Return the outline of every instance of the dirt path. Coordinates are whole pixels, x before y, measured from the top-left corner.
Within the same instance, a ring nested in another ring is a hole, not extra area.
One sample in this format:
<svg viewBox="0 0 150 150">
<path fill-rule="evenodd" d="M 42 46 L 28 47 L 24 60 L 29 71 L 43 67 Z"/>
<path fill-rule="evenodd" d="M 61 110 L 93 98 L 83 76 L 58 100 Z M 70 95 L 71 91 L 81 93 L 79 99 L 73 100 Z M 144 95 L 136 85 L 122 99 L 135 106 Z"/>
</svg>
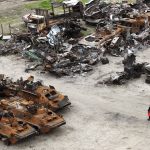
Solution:
<svg viewBox="0 0 150 150">
<path fill-rule="evenodd" d="M 30 3 L 30 1 L 22 0 L 0 0 L 0 13 L 6 12 L 6 10 L 8 14 L 9 12 L 10 11 L 17 8 L 18 7 L 19 7 L 25 4 Z"/>
<path fill-rule="evenodd" d="M 25 4 L 32 3 L 32 1 L 20 0 L 1 0 L 0 3 L 0 24 L 2 24 L 4 29 L 4 34 L 8 34 L 9 32 L 9 23 L 12 27 L 17 28 L 18 28 L 22 29 L 23 25 L 22 16 L 27 13 L 31 12 L 31 10 L 27 9 L 25 6 Z M 1 29 L 0 32 L 1 34 Z"/>
</svg>

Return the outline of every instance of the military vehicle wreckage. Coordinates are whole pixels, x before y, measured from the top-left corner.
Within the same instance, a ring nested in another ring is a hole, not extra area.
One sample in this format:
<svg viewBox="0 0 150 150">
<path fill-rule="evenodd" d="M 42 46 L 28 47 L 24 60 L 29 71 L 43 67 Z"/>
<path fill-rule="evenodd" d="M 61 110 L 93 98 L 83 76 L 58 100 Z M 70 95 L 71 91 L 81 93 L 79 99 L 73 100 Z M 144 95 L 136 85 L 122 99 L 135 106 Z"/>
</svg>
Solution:
<svg viewBox="0 0 150 150">
<path fill-rule="evenodd" d="M 20 119 L 20 120 L 25 122 L 34 127 L 40 133 L 46 133 L 50 131 L 52 129 L 56 127 L 58 127 L 64 124 L 66 124 L 65 123 L 64 119 L 60 116 L 56 114 L 50 110 L 43 107 L 41 107 L 31 102 L 33 101 L 28 101 L 19 97 L 11 97 L 13 98 L 6 99 L 2 99 L 1 102 L 0 107 L 7 110 L 13 114 L 14 116 L 15 117 Z"/>
<path fill-rule="evenodd" d="M 39 25 L 43 28 L 39 30 L 36 26 L 33 30 L 28 27 L 29 31 L 28 33 L 13 34 L 11 39 L 0 45 L 1 49 L 0 54 L 20 53 L 26 58 L 30 60 L 36 63 L 28 66 L 25 70 L 26 72 L 43 67 L 42 71 L 47 71 L 51 73 L 60 77 L 66 75 L 72 75 L 85 73 L 93 70 L 93 65 L 94 65 L 100 62 L 103 64 L 109 63 L 109 61 L 105 54 L 116 56 L 122 56 L 127 53 L 128 49 L 130 49 L 135 52 L 139 49 L 143 49 L 143 47 L 148 47 L 150 43 L 149 40 L 150 39 L 149 34 L 150 30 L 149 25 L 150 19 L 149 6 L 144 3 L 130 4 L 125 3 L 119 4 L 114 4 L 93 0 L 85 6 L 84 10 L 81 11 L 82 4 L 77 3 L 79 2 L 68 4 L 70 6 L 63 9 L 70 9 L 68 8 L 74 6 L 78 7 L 72 11 L 66 14 L 66 13 L 59 16 L 55 15 L 47 10 L 36 10 L 36 14 L 31 14 L 24 16 L 24 20 L 28 25 L 33 24 Z M 86 22 L 98 20 L 97 23 L 96 32 L 86 37 L 82 37 L 81 30 L 85 30 L 89 26 L 84 27 L 82 21 L 82 17 Z M 41 22 L 46 22 L 44 21 L 48 21 L 47 26 L 41 26 Z M 75 15 L 77 8 L 80 10 L 78 15 Z M 104 14 L 108 11 L 107 15 Z M 64 6 L 62 4 L 58 6 Z"/>
<path fill-rule="evenodd" d="M 25 80 L 25 81 L 21 79 L 16 81 L 18 82 L 16 83 L 12 83 L 4 86 L 2 94 L 6 96 L 20 96 L 28 100 L 32 100 L 34 103 L 45 106 L 49 108 L 54 111 L 58 110 L 62 108 L 71 104 L 69 101 L 68 97 L 62 94 L 57 91 L 56 90 L 53 86 L 49 85 L 49 87 L 47 86 L 42 85 L 42 84 L 40 81 L 34 82 L 34 77 L 32 76 Z"/>
<path fill-rule="evenodd" d="M 102 81 L 98 82 L 98 84 L 115 84 L 120 85 L 125 83 L 130 79 L 139 78 L 142 74 L 146 74 L 146 82 L 150 84 L 150 65 L 144 62 L 140 63 L 135 63 L 135 54 L 137 50 L 149 47 L 150 43 L 150 9 L 149 4 L 142 3 L 136 4 L 130 4 L 126 3 L 118 4 L 106 3 L 99 0 L 92 0 L 83 8 L 83 4 L 77 0 L 78 1 L 66 2 L 57 4 L 53 2 L 53 12 L 48 12 L 48 10 L 36 10 L 36 14 L 28 14 L 22 17 L 27 27 L 27 32 L 12 34 L 10 39 L 6 39 L 0 36 L 3 42 L 0 46 L 0 55 L 18 54 L 36 63 L 33 65 L 29 66 L 24 70 L 27 72 L 42 67 L 41 71 L 46 71 L 60 77 L 65 75 L 69 75 L 73 76 L 77 74 L 83 74 L 93 70 L 93 66 L 99 63 L 105 64 L 110 63 L 106 55 L 111 55 L 116 57 L 125 56 L 123 62 L 124 68 L 122 72 L 117 72 L 116 75 Z M 61 115 L 56 114 L 57 111 L 71 104 L 67 96 L 60 93 L 51 85 L 47 86 L 43 85 L 40 81 L 35 82 L 33 76 L 29 77 L 27 80 L 19 79 L 15 82 L 1 75 L 0 80 L 0 135 L 6 144 L 14 144 L 26 137 L 39 133 L 46 133 L 55 128 L 65 124 L 65 121 Z M 82 31 L 86 31 L 89 26 L 84 24 L 84 21 L 96 26 L 94 32 L 87 36 L 83 36 Z M 59 16 L 55 15 L 54 10 L 56 6 L 62 6 L 65 13 Z M 66 13 L 65 9 L 69 9 L 69 13 Z"/>
<path fill-rule="evenodd" d="M 4 75 L 0 75 L 0 98 L 1 96 L 0 105 L 0 134 L 7 145 L 8 144 L 14 144 L 22 139 L 34 134 L 41 133 L 47 133 L 51 130 L 64 124 L 65 124 L 65 121 L 62 116 L 57 114 L 52 111 L 53 110 L 55 111 L 64 107 L 71 104 L 67 96 L 64 96 L 55 90 L 56 89 L 52 86 L 47 87 L 42 85 L 41 82 L 33 82 L 34 78 L 33 76 L 29 77 L 27 80 L 23 81 L 23 79 L 18 80 L 14 83 L 11 79 L 7 78 L 6 79 Z"/>
<path fill-rule="evenodd" d="M 0 118 L 0 134 L 1 138 L 5 143 L 5 144 L 9 145 L 7 144 L 14 144 L 19 141 L 25 139 L 23 138 L 31 137 L 29 136 L 33 135 L 37 134 L 37 132 L 34 128 L 24 121 L 18 118 L 14 117 L 13 113 L 9 112 L 11 111 L 3 110 L 1 107 Z"/>
<path fill-rule="evenodd" d="M 142 74 L 145 74 L 146 69 L 145 69 L 148 64 L 149 63 L 143 62 L 145 63 L 136 63 L 136 56 L 131 52 L 127 54 L 122 63 L 124 64 L 124 71 L 122 72 L 118 72 L 114 75 L 110 75 L 112 76 L 108 78 L 103 80 L 104 81 L 99 81 L 98 84 L 103 84 L 112 85 L 110 84 L 118 85 L 125 84 L 128 80 L 138 78 L 140 78 Z"/>
</svg>

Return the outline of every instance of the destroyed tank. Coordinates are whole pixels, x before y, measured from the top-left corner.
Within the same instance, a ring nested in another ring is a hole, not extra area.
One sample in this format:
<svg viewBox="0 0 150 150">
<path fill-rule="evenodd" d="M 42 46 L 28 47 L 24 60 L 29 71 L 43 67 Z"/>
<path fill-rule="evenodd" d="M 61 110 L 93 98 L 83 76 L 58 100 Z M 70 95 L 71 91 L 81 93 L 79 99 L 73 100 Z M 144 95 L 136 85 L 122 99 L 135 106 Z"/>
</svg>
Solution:
<svg viewBox="0 0 150 150">
<path fill-rule="evenodd" d="M 22 98 L 18 97 L 13 97 L 9 99 L 5 99 L 1 100 L 0 105 L 1 108 L 9 110 L 15 117 L 27 123 L 33 127 L 40 133 L 48 133 L 50 130 L 60 126 L 64 124 L 65 124 L 65 122 L 62 116 L 56 114 L 50 110 L 48 109 L 34 104 L 33 101 L 28 101 Z"/>
<path fill-rule="evenodd" d="M 34 101 L 34 102 L 42 105 L 45 106 L 50 109 L 54 111 L 55 111 L 71 104 L 69 101 L 68 97 L 60 93 L 52 86 L 51 85 L 47 86 L 42 85 L 41 82 L 37 81 L 38 82 L 33 82 L 34 78 L 35 77 L 31 76 L 25 81 L 24 82 L 23 87 L 22 85 L 22 90 L 19 91 L 19 96 L 24 97 L 26 99 L 28 99 Z"/>
<path fill-rule="evenodd" d="M 19 95 L 27 99 L 34 101 L 36 103 L 38 103 L 54 111 L 58 111 L 57 110 L 69 105 L 70 105 L 70 103 L 68 97 L 61 94 L 56 91 L 54 87 L 50 86 L 49 87 L 45 86 L 39 86 L 32 92 L 31 92 L 28 90 L 23 90 L 19 92 Z"/>
<path fill-rule="evenodd" d="M 5 85 L 1 91 L 0 95 L 2 95 L 2 94 L 9 97 L 9 96 L 13 96 L 17 95 L 24 98 L 28 100 L 31 100 L 38 104 L 42 105 L 54 111 L 56 111 L 67 106 L 71 104 L 68 98 L 69 97 L 62 94 L 57 91 L 56 90 L 53 86 L 44 86 L 40 81 L 34 82 L 34 77 L 32 76 L 27 79 L 28 80 L 22 81 L 24 80 L 19 80 L 16 82 L 10 83 Z"/>
<path fill-rule="evenodd" d="M 22 140 L 28 137 L 37 133 L 37 131 L 31 126 L 22 120 L 18 119 L 19 118 L 14 117 L 13 113 L 10 112 L 6 110 L 1 110 L 0 115 L 0 136 L 4 142 L 4 143 L 8 145 L 17 143 L 17 142 Z"/>
</svg>

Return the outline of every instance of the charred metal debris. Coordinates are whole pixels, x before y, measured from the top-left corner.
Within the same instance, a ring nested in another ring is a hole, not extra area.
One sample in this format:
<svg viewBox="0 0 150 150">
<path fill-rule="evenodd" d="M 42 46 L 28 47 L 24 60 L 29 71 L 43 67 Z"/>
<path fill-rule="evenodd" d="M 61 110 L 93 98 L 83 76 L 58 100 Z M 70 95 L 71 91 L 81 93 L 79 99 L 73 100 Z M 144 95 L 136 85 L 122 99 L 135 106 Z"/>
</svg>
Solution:
<svg viewBox="0 0 150 150">
<path fill-rule="evenodd" d="M 67 96 L 64 95 L 60 93 L 52 86 L 51 85 L 47 86 L 43 85 L 41 81 L 34 82 L 34 77 L 30 76 L 27 80 L 23 80 L 23 78 L 21 78 L 14 82 L 13 80 L 1 74 L 0 77 L 0 136 L 2 140 L 5 144 L 9 145 L 10 144 L 14 144 L 24 139 L 32 136 L 35 135 L 49 132 L 53 129 L 63 125 L 66 123 L 62 116 L 61 115 L 56 113 L 56 111 L 65 107 L 71 104 Z"/>
<path fill-rule="evenodd" d="M 116 73 L 111 75 L 111 76 L 107 78 L 102 81 L 99 81 L 98 84 L 103 84 L 112 85 L 112 84 L 116 85 L 120 85 L 124 84 L 130 80 L 133 79 L 140 78 L 142 74 L 146 74 L 148 77 L 148 73 L 147 71 L 149 67 L 148 68 L 149 64 L 147 62 L 143 63 L 136 63 L 136 56 L 132 53 L 128 53 L 125 57 L 123 61 L 122 62 L 124 66 L 124 70 L 121 72 L 116 72 Z M 147 83 L 148 82 L 147 80 L 149 79 L 146 79 Z"/>
<path fill-rule="evenodd" d="M 93 0 L 88 3 L 84 6 L 81 1 L 75 0 L 71 1 L 64 1 L 60 3 L 52 3 L 52 13 L 47 10 L 36 9 L 34 14 L 28 14 L 22 17 L 24 21 L 29 32 L 23 33 L 11 34 L 11 38 L 6 38 L 3 36 L 0 37 L 5 41 L 3 44 L 0 44 L 0 54 L 3 55 L 14 54 L 18 53 L 32 61 L 37 63 L 34 65 L 29 65 L 25 70 L 26 72 L 37 69 L 38 67 L 42 67 L 42 71 L 47 71 L 51 73 L 60 77 L 65 75 L 69 75 L 80 74 L 86 72 L 92 71 L 94 65 L 98 63 L 105 64 L 110 63 L 106 55 L 111 55 L 117 57 L 121 57 L 127 55 L 129 50 L 135 53 L 139 50 L 149 47 L 150 43 L 150 25 L 149 27 L 150 19 L 150 9 L 148 1 L 140 1 L 135 4 L 129 4 L 125 2 L 113 4 L 111 3 L 106 3 L 100 0 Z M 86 31 L 89 27 L 87 24 L 95 25 L 95 32 L 87 36 L 83 36 L 82 31 Z M 57 15 L 55 11 L 55 7 L 62 7 L 64 11 L 62 15 Z"/>
</svg>

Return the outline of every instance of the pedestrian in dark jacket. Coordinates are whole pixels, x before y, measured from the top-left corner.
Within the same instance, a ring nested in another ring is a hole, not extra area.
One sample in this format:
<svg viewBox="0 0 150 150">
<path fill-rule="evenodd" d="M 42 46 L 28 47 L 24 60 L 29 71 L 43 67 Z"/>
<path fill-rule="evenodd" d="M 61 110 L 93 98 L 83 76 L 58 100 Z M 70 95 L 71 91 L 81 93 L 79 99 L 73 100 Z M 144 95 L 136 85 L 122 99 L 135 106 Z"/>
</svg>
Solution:
<svg viewBox="0 0 150 150">
<path fill-rule="evenodd" d="M 150 121 L 150 106 L 148 109 L 148 121 Z"/>
</svg>

